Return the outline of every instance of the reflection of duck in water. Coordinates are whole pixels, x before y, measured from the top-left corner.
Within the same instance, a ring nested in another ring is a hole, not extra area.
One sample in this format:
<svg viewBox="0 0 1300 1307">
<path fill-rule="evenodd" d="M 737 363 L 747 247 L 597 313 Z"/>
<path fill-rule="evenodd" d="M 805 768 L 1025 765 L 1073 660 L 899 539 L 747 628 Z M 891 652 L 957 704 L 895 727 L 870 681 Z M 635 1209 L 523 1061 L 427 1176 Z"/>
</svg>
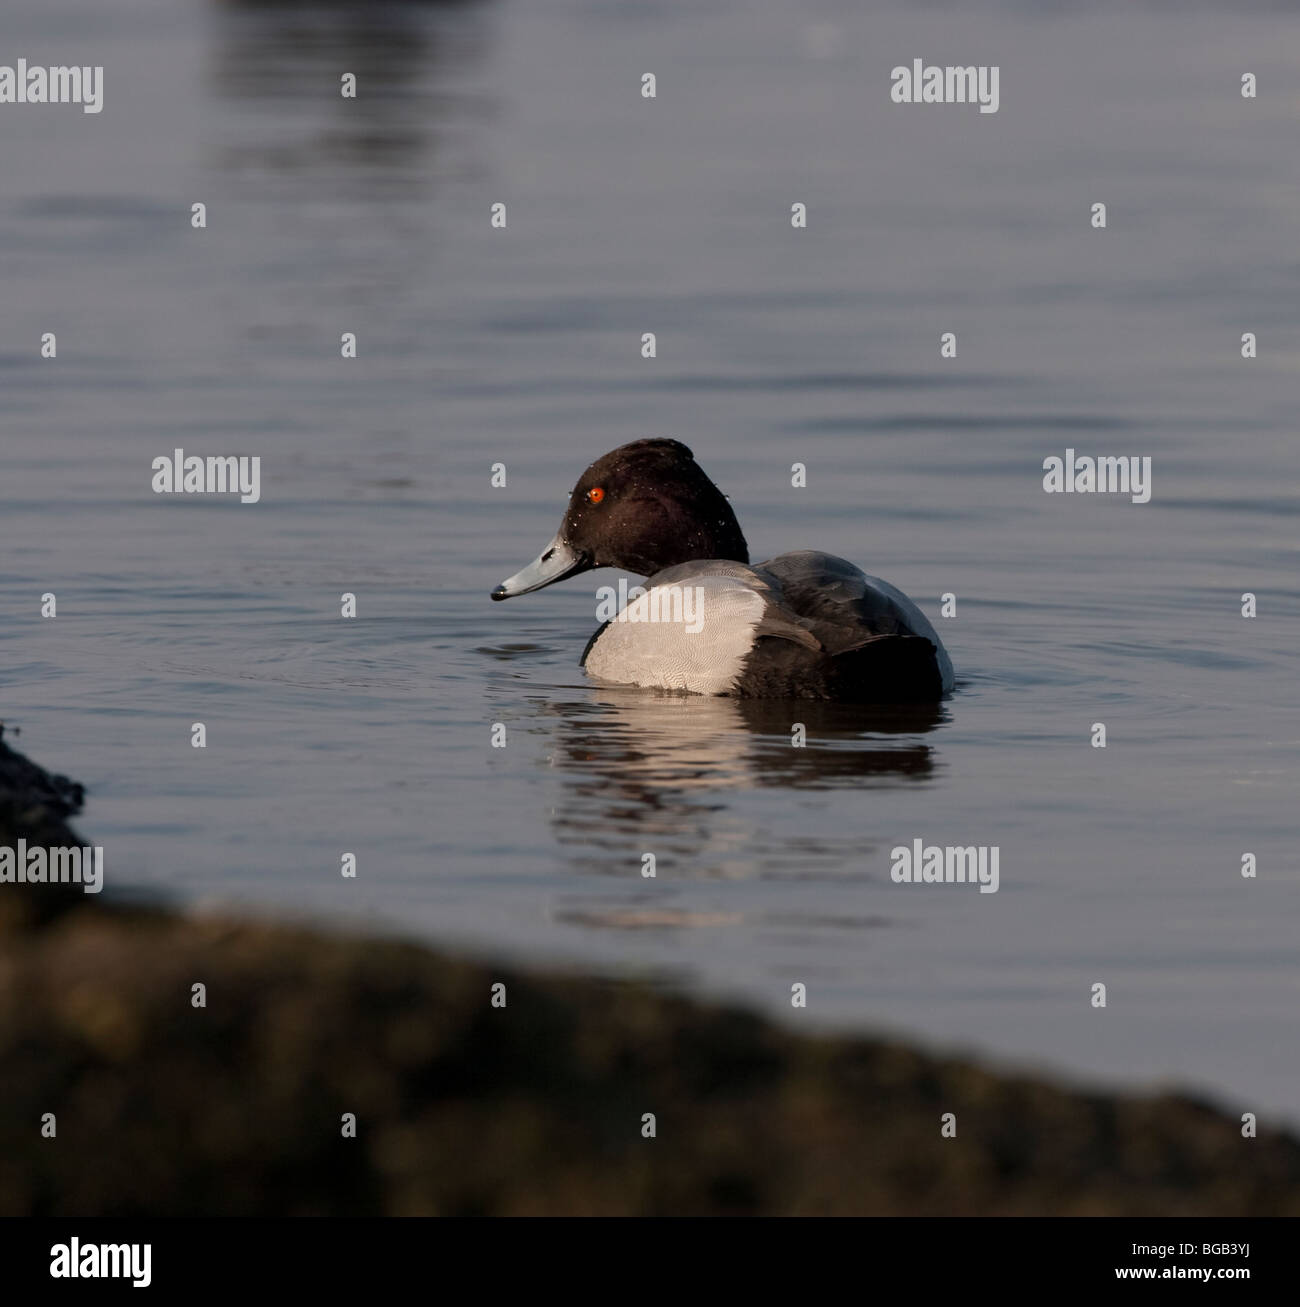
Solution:
<svg viewBox="0 0 1300 1307">
<path fill-rule="evenodd" d="M 743 698 L 935 703 L 953 687 L 953 667 L 933 627 L 915 604 L 896 588 L 831 555 L 810 551 L 787 553 L 751 568 L 747 545 L 728 502 L 695 462 L 691 451 L 677 441 L 654 439 L 628 443 L 593 463 L 578 481 L 558 533 L 536 561 L 499 585 L 491 596 L 499 600 L 535 590 L 592 568 L 612 566 L 650 577 L 648 591 L 595 633 L 581 659 L 589 674 L 602 682 Z"/>
<path fill-rule="evenodd" d="M 681 801 L 696 802 L 719 790 L 756 787 L 811 789 L 857 788 L 852 782 L 872 778 L 884 784 L 928 779 L 934 771 L 933 749 L 916 738 L 932 730 L 946 718 L 938 705 L 900 706 L 837 705 L 804 701 L 706 699 L 646 694 L 611 687 L 598 689 L 586 704 L 552 705 L 560 714 L 552 765 L 576 774 L 572 792 L 589 800 L 634 801 L 651 809 Z"/>
<path fill-rule="evenodd" d="M 580 699 L 552 699 L 539 706 L 550 767 L 559 774 L 551 801 L 551 824 L 572 868 L 604 877 L 626 870 L 647 848 L 657 851 L 672 875 L 698 880 L 747 878 L 763 874 L 814 874 L 820 865 L 838 869 L 859 862 L 870 825 L 865 811 L 860 824 L 842 836 L 818 829 L 802 834 L 793 849 L 763 833 L 763 809 L 744 796 L 763 791 L 874 791 L 923 784 L 934 775 L 936 751 L 921 738 L 947 717 L 938 705 L 886 707 L 798 701 L 748 701 L 727 697 L 701 698 L 601 687 Z M 795 725 L 803 725 L 807 742 L 796 748 Z M 778 796 L 774 813 L 791 813 Z M 663 908 L 659 891 L 649 905 Z"/>
</svg>

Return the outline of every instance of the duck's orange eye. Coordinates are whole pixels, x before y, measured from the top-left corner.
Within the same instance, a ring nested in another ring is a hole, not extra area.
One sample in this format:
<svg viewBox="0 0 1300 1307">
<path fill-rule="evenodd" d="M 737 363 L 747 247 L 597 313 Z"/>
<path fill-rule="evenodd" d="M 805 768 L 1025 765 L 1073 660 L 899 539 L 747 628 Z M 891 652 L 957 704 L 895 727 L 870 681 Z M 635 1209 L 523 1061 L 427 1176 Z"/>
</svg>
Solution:
<svg viewBox="0 0 1300 1307">
<path fill-rule="evenodd" d="M 605 496 L 605 492 L 603 488 L 599 487 L 594 487 L 587 492 L 587 499 L 593 504 L 598 504 L 602 502 Z"/>
</svg>

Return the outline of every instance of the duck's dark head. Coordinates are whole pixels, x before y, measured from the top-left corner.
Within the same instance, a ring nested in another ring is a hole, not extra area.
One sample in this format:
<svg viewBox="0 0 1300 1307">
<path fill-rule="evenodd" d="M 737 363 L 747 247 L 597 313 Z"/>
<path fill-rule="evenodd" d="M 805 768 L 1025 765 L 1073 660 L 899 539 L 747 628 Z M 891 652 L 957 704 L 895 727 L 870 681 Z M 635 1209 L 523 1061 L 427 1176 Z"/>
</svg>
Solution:
<svg viewBox="0 0 1300 1307">
<path fill-rule="evenodd" d="M 609 565 L 645 577 L 670 566 L 698 559 L 724 559 L 748 563 L 748 548 L 728 501 L 699 467 L 688 447 L 672 439 L 645 439 L 622 446 L 594 462 L 577 482 L 557 534 L 535 561 L 499 585 L 490 597 L 500 600 L 526 593 L 588 570 Z"/>
</svg>

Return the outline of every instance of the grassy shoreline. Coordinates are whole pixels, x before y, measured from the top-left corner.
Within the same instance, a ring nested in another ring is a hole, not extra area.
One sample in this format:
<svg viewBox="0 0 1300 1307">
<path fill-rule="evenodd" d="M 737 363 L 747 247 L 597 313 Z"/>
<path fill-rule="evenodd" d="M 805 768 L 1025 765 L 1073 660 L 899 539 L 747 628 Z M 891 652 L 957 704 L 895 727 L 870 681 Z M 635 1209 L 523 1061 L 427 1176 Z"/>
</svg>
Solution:
<svg viewBox="0 0 1300 1307">
<path fill-rule="evenodd" d="M 44 886 L 0 885 L 0 1057 L 6 1092 L 0 1115 L 0 1215 L 841 1214 L 1300 1215 L 1300 1139 L 1261 1125 L 1258 1139 L 1242 1139 L 1240 1120 L 1186 1097 L 1082 1092 L 870 1037 L 800 1036 L 744 1011 L 659 994 L 637 984 L 531 972 L 445 956 L 420 946 L 247 920 L 197 917 Z M 80 787 L 32 764 L 0 740 L 0 843 L 82 844 L 68 824 L 81 805 Z M 956 1114 L 957 1138 L 940 1137 L 941 1114 Z M 55 1113 L 57 1136 L 41 1137 L 42 1114 Z M 356 1137 L 343 1137 L 343 1114 L 356 1114 Z M 655 1114 L 656 1137 L 643 1137 L 643 1114 Z M 206 986 L 206 1007 L 192 1006 L 193 985 Z M 506 1006 L 491 1005 L 496 984 L 505 984 Z"/>
</svg>

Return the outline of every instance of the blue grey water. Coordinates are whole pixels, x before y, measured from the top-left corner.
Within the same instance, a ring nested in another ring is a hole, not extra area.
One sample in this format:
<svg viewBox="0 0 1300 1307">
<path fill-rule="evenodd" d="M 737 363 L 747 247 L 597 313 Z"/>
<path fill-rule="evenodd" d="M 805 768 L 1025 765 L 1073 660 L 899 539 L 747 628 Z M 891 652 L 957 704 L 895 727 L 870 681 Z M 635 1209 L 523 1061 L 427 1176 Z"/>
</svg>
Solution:
<svg viewBox="0 0 1300 1307">
<path fill-rule="evenodd" d="M 151 0 L 58 6 L 10 0 L 0 26 L 1 60 L 105 65 L 105 110 L 0 105 L 1 715 L 30 755 L 87 783 L 86 834 L 105 846 L 110 887 L 401 933 L 506 960 L 538 961 L 742 1000 L 794 1024 L 880 1030 L 1093 1084 L 1182 1084 L 1235 1107 L 1300 1120 L 1296 464 L 1300 18 L 1260 8 L 1108 8 L 1080 17 L 1044 5 L 642 4 L 548 0 L 449 7 L 267 8 Z M 648 435 L 682 438 L 731 497 L 757 558 L 804 546 L 840 553 L 907 590 L 941 628 L 962 683 L 929 722 L 595 690 L 577 667 L 605 572 L 496 606 L 487 593 L 549 540 L 580 469 L 616 444 Z M 174 449 L 262 457 L 262 502 L 152 494 L 150 462 Z M 1000 846 L 1000 892 L 892 884 L 890 848 L 914 840 Z M 890 68 L 914 59 L 1000 66 L 1000 111 L 890 103 Z M 1153 499 L 1044 494 L 1042 459 L 1067 450 L 1153 458 Z M 791 748 L 790 721 L 807 722 L 809 748 Z"/>
</svg>

